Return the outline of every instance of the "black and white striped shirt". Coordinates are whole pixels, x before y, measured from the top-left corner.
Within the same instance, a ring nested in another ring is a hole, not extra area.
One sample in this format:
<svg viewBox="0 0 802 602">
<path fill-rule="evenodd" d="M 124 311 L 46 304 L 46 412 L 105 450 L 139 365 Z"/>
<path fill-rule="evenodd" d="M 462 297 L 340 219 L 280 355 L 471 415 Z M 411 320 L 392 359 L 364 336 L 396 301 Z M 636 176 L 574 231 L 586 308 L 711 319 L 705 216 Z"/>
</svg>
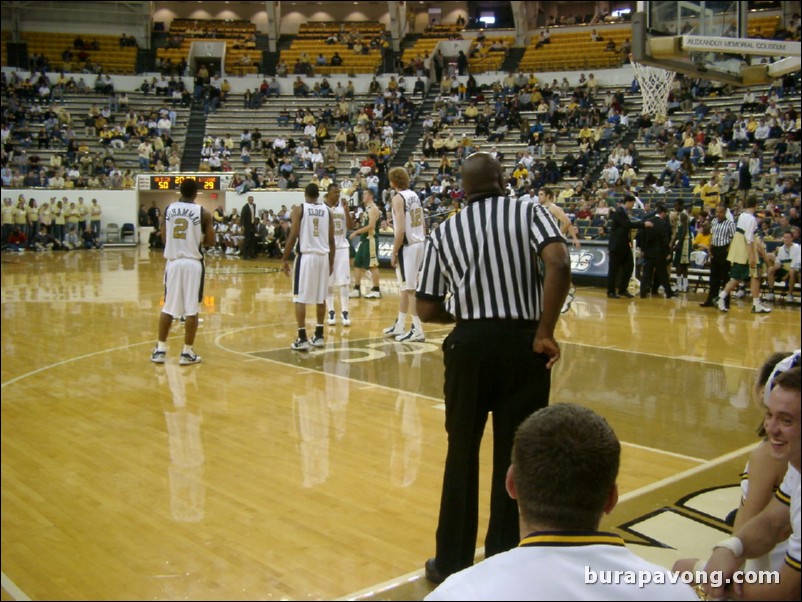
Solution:
<svg viewBox="0 0 802 602">
<path fill-rule="evenodd" d="M 732 240 L 736 230 L 736 226 L 734 221 L 727 216 L 723 221 L 720 221 L 716 218 L 711 221 L 711 229 L 712 233 L 711 244 L 714 247 L 721 247 L 728 246 Z"/>
<path fill-rule="evenodd" d="M 543 274 L 538 255 L 546 245 L 555 242 L 567 244 L 558 226 L 548 209 L 529 201 L 513 200 L 503 197 L 487 196 L 473 200 L 461 211 L 444 222 L 433 232 L 427 242 L 416 297 L 441 302 L 450 294 L 445 306 L 447 311 L 458 320 L 497 319 L 539 320 L 542 309 Z"/>
</svg>

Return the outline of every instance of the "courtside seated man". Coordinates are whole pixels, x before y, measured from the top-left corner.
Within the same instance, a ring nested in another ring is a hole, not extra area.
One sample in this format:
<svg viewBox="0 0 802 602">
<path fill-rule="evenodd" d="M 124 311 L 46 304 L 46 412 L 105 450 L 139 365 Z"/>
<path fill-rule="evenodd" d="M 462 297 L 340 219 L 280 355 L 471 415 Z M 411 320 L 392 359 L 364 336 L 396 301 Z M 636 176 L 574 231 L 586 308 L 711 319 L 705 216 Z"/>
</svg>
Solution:
<svg viewBox="0 0 802 602">
<path fill-rule="evenodd" d="M 195 203 L 198 187 L 196 180 L 185 179 L 180 188 L 180 199 L 169 206 L 164 213 L 161 234 L 166 262 L 164 281 L 165 287 L 165 301 L 160 316 L 157 345 L 150 359 L 155 363 L 164 363 L 166 359 L 166 342 L 173 318 L 185 316 L 185 337 L 183 349 L 178 364 L 187 365 L 200 363 L 201 359 L 192 348 L 198 324 L 199 304 L 203 294 L 203 284 L 204 268 L 202 247 L 212 247 L 214 243 L 214 232 L 211 214 Z"/>
<path fill-rule="evenodd" d="M 781 485 L 768 505 L 758 514 L 734 531 L 733 536 L 715 545 L 712 554 L 703 567 L 708 574 L 718 570 L 725 579 L 731 578 L 746 559 L 756 558 L 770 552 L 777 542 L 787 538 L 788 546 L 784 564 L 779 571 L 779 579 L 771 582 L 743 583 L 730 583 L 716 587 L 709 582 L 702 586 L 712 599 L 762 600 L 800 600 L 802 581 L 800 569 L 802 523 L 800 517 L 802 502 L 800 491 L 800 470 L 802 466 L 802 438 L 801 434 L 802 382 L 800 367 L 796 366 L 769 380 L 764 425 L 773 456 L 780 460 L 791 450 L 788 460 L 788 469 Z"/>
<path fill-rule="evenodd" d="M 611 512 L 618 501 L 617 477 L 620 461 L 620 443 L 608 423 L 592 410 L 575 404 L 558 404 L 537 411 L 522 423 L 515 436 L 512 458 L 506 481 L 509 495 L 518 502 L 521 542 L 516 548 L 493 556 L 452 576 L 424 599 L 433 600 L 699 600 L 693 589 L 683 582 L 671 583 L 666 569 L 645 561 L 627 549 L 619 536 L 598 531 L 602 516 Z M 642 571 L 651 576 L 651 583 L 641 586 L 637 583 L 608 583 L 611 570 L 637 575 Z M 655 583 L 657 573 L 663 578 L 664 584 Z"/>
</svg>

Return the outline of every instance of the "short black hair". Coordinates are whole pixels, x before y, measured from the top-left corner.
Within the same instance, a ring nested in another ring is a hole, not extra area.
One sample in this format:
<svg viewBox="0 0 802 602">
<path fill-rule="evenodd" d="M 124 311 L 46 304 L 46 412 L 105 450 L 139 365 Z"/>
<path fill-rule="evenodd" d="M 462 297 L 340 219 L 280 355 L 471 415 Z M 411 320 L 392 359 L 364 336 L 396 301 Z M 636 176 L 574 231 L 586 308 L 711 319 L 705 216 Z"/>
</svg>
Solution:
<svg viewBox="0 0 802 602">
<path fill-rule="evenodd" d="M 620 444 L 614 432 L 605 419 L 588 408 L 570 403 L 559 403 L 539 410 L 528 417 L 516 431 L 512 455 L 513 473 L 521 516 L 528 524 L 535 524 L 558 530 L 597 530 L 606 503 L 615 484 L 620 464 Z"/>
<path fill-rule="evenodd" d="M 305 188 L 305 197 L 317 199 L 320 193 L 318 185 L 314 183 L 309 183 Z"/>
<path fill-rule="evenodd" d="M 193 200 L 197 196 L 198 188 L 198 184 L 196 180 L 192 179 L 185 179 L 182 183 L 180 187 L 180 193 L 182 197 L 186 199 Z"/>
</svg>

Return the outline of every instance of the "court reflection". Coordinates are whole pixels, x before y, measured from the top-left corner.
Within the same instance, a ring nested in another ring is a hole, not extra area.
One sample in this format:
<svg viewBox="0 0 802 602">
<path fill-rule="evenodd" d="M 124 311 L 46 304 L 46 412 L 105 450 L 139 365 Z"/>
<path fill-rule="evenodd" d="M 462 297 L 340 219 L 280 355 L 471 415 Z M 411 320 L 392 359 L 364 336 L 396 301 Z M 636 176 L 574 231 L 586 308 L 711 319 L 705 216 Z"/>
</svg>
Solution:
<svg viewBox="0 0 802 602">
<path fill-rule="evenodd" d="M 562 343 L 563 356 L 552 373 L 551 402 L 574 402 L 589 406 L 602 413 L 628 442 L 702 458 L 713 458 L 738 446 L 751 443 L 753 415 L 749 403 L 749 393 L 754 375 L 754 369 L 699 361 L 695 358 L 681 359 L 599 347 Z M 416 394 L 442 401 L 443 368 L 440 344 L 445 334 L 437 333 L 438 338 L 414 344 L 415 351 L 398 351 L 396 343 L 385 339 L 364 339 L 331 343 L 324 349 L 311 352 L 300 360 L 297 352 L 282 349 L 256 353 L 254 355 L 330 374 L 332 357 L 340 364 L 349 366 L 348 378 L 397 390 L 401 393 Z M 399 365 L 400 360 L 410 361 L 415 358 L 414 371 L 418 375 L 411 380 Z"/>
<path fill-rule="evenodd" d="M 551 402 L 575 402 L 591 407 L 606 417 L 622 439 L 632 443 L 702 458 L 712 458 L 752 441 L 754 414 L 749 407 L 749 391 L 754 378 L 754 370 L 705 362 L 584 346 L 564 344 L 562 358 L 555 368 L 552 383 Z"/>
<path fill-rule="evenodd" d="M 200 409 L 188 405 L 187 388 L 192 391 L 193 396 L 198 393 L 196 378 L 198 366 L 183 367 L 176 363 L 168 362 L 156 367 L 159 385 L 163 386 L 166 382 L 172 394 L 172 407 L 167 407 L 164 412 L 169 443 L 170 461 L 168 470 L 170 489 L 170 505 L 172 518 L 179 522 L 197 522 L 203 520 L 205 513 L 205 487 L 203 479 L 205 460 L 201 430 L 202 416 Z"/>
<path fill-rule="evenodd" d="M 422 426 L 419 412 L 417 395 L 421 386 L 421 365 L 423 353 L 415 344 L 395 343 L 393 349 L 397 359 L 398 369 L 399 390 L 394 406 L 390 468 L 391 484 L 401 487 L 407 487 L 416 481 L 421 459 L 422 441 Z"/>
</svg>

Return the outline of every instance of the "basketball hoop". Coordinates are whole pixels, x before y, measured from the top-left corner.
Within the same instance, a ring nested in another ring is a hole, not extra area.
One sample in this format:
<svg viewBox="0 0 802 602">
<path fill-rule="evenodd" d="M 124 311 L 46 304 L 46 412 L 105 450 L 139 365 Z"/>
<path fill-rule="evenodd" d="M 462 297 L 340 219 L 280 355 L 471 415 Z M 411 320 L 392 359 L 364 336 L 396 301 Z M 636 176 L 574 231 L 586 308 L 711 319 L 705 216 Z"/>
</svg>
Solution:
<svg viewBox="0 0 802 602">
<path fill-rule="evenodd" d="M 642 64 L 629 58 L 641 90 L 643 101 L 642 113 L 652 115 L 658 123 L 665 121 L 667 114 L 667 103 L 675 73 L 671 71 Z"/>
</svg>

